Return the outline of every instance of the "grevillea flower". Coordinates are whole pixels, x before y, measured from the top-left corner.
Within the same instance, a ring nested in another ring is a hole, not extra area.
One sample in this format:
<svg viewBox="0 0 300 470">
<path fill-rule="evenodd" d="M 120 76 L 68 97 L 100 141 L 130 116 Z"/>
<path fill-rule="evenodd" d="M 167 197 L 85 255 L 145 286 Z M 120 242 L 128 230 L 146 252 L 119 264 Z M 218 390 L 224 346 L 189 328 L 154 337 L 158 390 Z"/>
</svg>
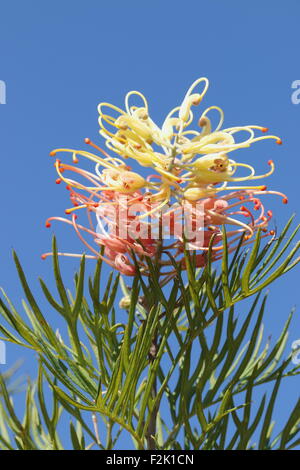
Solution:
<svg viewBox="0 0 300 470">
<path fill-rule="evenodd" d="M 148 273 L 147 257 L 155 259 L 161 266 L 161 272 L 168 280 L 175 274 L 170 255 L 185 269 L 184 248 L 188 241 L 188 249 L 196 251 L 196 265 L 205 266 L 207 252 L 212 241 L 212 261 L 222 257 L 222 226 L 227 226 L 228 250 L 233 251 L 244 233 L 244 244 L 250 243 L 255 232 L 260 228 L 267 235 L 272 234 L 267 227 L 272 215 L 271 211 L 266 211 L 260 197 L 270 194 L 280 195 L 286 204 L 286 196 L 279 192 L 266 190 L 266 186 L 232 186 L 227 183 L 251 181 L 269 176 L 274 170 L 274 161 L 268 160 L 269 171 L 262 175 L 256 175 L 252 165 L 236 162 L 228 157 L 229 153 L 264 139 L 275 139 L 279 145 L 282 141 L 276 136 L 265 135 L 257 137 L 255 131 L 267 132 L 267 128 L 251 125 L 222 129 L 224 113 L 218 106 L 211 106 L 202 113 L 198 121 L 201 131 L 186 129 L 193 121 L 192 106 L 200 104 L 208 88 L 208 80 L 202 77 L 190 87 L 181 105 L 170 112 L 160 129 L 150 118 L 148 105 L 144 96 L 139 91 L 126 94 L 125 111 L 107 103 L 100 103 L 99 108 L 100 134 L 105 138 L 106 144 L 118 157 L 110 155 L 87 138 L 85 143 L 96 149 L 98 154 L 87 151 L 67 149 L 57 149 L 50 153 L 54 157 L 59 151 L 72 155 L 73 165 L 56 159 L 55 166 L 59 177 L 57 183 L 65 182 L 73 205 L 65 211 L 71 217 L 53 217 L 48 219 L 46 225 L 50 226 L 52 220 L 62 221 L 72 226 L 79 237 L 91 253 L 89 258 L 101 258 L 125 275 L 134 275 L 138 266 L 144 274 Z M 152 168 L 152 173 L 145 177 L 132 170 L 126 163 L 130 157 L 142 166 Z M 213 130 L 207 114 L 213 110 L 218 111 L 220 118 L 218 126 Z M 78 166 L 81 156 L 93 162 L 95 166 L 90 172 Z M 142 107 L 130 106 L 129 101 L 133 95 L 142 99 Z M 86 211 L 87 223 L 79 223 L 77 213 L 82 210 Z M 245 168 L 250 172 L 247 176 L 235 176 L 238 167 Z M 248 134 L 248 138 L 238 143 L 237 134 L 243 131 Z M 105 107 L 115 112 L 116 117 L 104 113 Z M 201 92 L 193 92 L 200 84 L 203 88 Z M 66 256 L 81 256 L 80 254 L 60 253 Z M 51 254 L 45 253 L 43 259 Z M 108 130 L 105 124 L 113 129 Z"/>
<path fill-rule="evenodd" d="M 236 162 L 227 155 L 236 150 L 248 147 L 256 142 L 267 139 L 273 139 L 279 144 L 283 143 L 279 137 L 271 135 L 256 135 L 256 131 L 265 133 L 269 130 L 263 126 L 251 125 L 239 126 L 223 129 L 224 113 L 218 106 L 211 106 L 204 110 L 198 120 L 198 129 L 190 129 L 194 119 L 191 108 L 201 103 L 208 89 L 208 79 L 200 78 L 193 83 L 187 92 L 181 105 L 170 111 L 161 127 L 154 123 L 149 114 L 149 107 L 146 99 L 140 92 L 132 91 L 125 96 L 125 111 L 109 103 L 99 103 L 99 115 L 100 133 L 105 139 L 107 147 L 125 159 L 129 157 L 135 160 L 142 166 L 151 167 L 162 176 L 162 183 L 159 194 L 161 199 L 167 201 L 178 193 L 178 180 L 181 184 L 181 190 L 186 199 L 197 200 L 207 196 L 214 195 L 220 191 L 240 188 L 228 186 L 228 182 L 237 182 L 257 180 L 270 175 L 274 170 L 274 164 L 270 161 L 270 170 L 263 175 L 256 175 L 254 168 L 250 165 Z M 212 111 L 217 111 L 219 115 L 219 121 L 214 131 L 208 116 Z M 237 176 L 236 172 L 239 167 L 248 169 L 249 174 L 245 176 Z M 129 104 L 132 97 L 138 97 L 142 102 L 140 106 L 133 106 Z M 240 135 L 246 135 L 245 140 L 238 141 Z M 252 187 L 247 189 L 260 189 L 264 186 Z M 161 151 L 154 150 L 157 146 L 161 146 Z M 200 91 L 194 92 L 198 87 L 202 87 Z M 113 116 L 107 112 L 113 112 L 117 116 Z M 217 189 L 216 184 L 222 184 Z"/>
</svg>

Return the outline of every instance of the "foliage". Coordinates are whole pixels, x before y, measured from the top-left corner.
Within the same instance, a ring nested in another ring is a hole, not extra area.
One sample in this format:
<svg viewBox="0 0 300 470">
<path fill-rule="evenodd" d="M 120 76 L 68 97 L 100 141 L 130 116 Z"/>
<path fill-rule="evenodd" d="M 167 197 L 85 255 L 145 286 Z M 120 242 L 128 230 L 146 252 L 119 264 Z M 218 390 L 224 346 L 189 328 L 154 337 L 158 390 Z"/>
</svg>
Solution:
<svg viewBox="0 0 300 470">
<path fill-rule="evenodd" d="M 271 283 L 294 267 L 300 259 L 295 258 L 300 243 L 295 241 L 298 227 L 290 233 L 291 218 L 281 234 L 262 246 L 259 232 L 251 250 L 245 251 L 241 243 L 231 258 L 225 248 L 220 268 L 213 271 L 208 252 L 206 268 L 196 269 L 194 256 L 186 250 L 187 273 L 183 272 L 172 259 L 177 274 L 170 288 L 160 279 L 158 266 L 148 258 L 149 275 L 147 279 L 138 274 L 129 288 L 121 277 L 112 273 L 107 281 L 103 276 L 101 260 L 97 263 L 95 273 L 88 281 L 89 300 L 85 294 L 85 257 L 81 261 L 79 271 L 75 277 L 75 289 L 73 294 L 65 288 L 60 269 L 55 238 L 53 244 L 53 267 L 58 294 L 52 294 L 44 281 L 40 280 L 42 290 L 48 302 L 63 319 L 66 326 L 66 334 L 55 332 L 32 294 L 18 257 L 14 254 L 17 270 L 27 300 L 23 302 L 26 321 L 2 291 L 0 310 L 3 320 L 0 325 L 1 338 L 35 351 L 38 355 L 38 378 L 36 383 L 28 382 L 23 419 L 18 418 L 5 380 L 0 375 L 0 449 L 61 449 L 66 448 L 63 415 L 70 418 L 69 434 L 73 449 L 117 449 L 120 433 L 129 433 L 136 449 L 292 449 L 299 445 L 300 399 L 295 405 L 279 432 L 274 432 L 274 410 L 280 386 L 286 378 L 300 373 L 300 367 L 291 363 L 292 356 L 284 357 L 291 315 L 287 319 L 279 339 L 272 345 L 263 338 L 263 319 L 266 308 L 266 295 L 262 291 Z M 121 314 L 115 307 L 120 286 L 127 301 L 127 314 Z M 252 306 L 245 299 L 252 296 Z M 226 234 L 224 230 L 224 243 L 226 248 Z"/>
</svg>

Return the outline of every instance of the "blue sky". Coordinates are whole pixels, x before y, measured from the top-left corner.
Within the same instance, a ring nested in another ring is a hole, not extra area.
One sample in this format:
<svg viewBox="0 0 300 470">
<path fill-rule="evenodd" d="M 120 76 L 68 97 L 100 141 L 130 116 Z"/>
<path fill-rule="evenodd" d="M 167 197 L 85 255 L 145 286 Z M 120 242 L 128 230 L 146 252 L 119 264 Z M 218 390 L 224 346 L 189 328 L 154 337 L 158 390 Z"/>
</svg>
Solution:
<svg viewBox="0 0 300 470">
<path fill-rule="evenodd" d="M 97 103 L 107 101 L 122 107 L 125 93 L 133 88 L 142 91 L 149 100 L 153 117 L 160 123 L 170 109 L 179 103 L 190 84 L 199 76 L 208 76 L 211 86 L 205 98 L 205 106 L 216 104 L 224 109 L 226 126 L 251 123 L 266 126 L 283 140 L 284 146 L 277 146 L 268 141 L 241 155 L 262 172 L 266 167 L 266 161 L 272 157 L 278 169 L 267 183 L 270 188 L 281 190 L 288 195 L 290 203 L 286 206 L 276 197 L 268 205 L 274 212 L 279 229 L 292 212 L 297 212 L 299 201 L 299 143 L 300 105 L 291 104 L 292 82 L 300 78 L 299 61 L 299 23 L 300 5 L 297 0 L 287 2 L 261 1 L 242 2 L 230 0 L 191 1 L 166 0 L 111 2 L 91 0 L 38 1 L 30 0 L 24 2 L 11 0 L 1 4 L 0 33 L 0 80 L 5 81 L 7 90 L 6 105 L 0 105 L 0 154 L 1 174 L 0 195 L 1 239 L 0 262 L 0 284 L 17 303 L 21 293 L 11 255 L 12 247 L 18 252 L 31 285 L 39 298 L 38 275 L 51 282 L 51 261 L 42 261 L 39 256 L 51 246 L 51 231 L 44 229 L 45 218 L 54 215 L 62 215 L 68 203 L 66 189 L 55 185 L 55 172 L 48 152 L 55 147 L 84 147 L 83 140 L 87 136 L 101 144 L 101 138 L 98 134 Z M 290 309 L 299 302 L 299 269 L 276 282 L 271 291 L 266 332 L 276 336 Z M 53 226 L 61 249 L 77 251 L 82 248 L 75 235 L 65 227 Z M 71 285 L 73 273 L 77 266 L 77 260 L 63 260 L 65 283 Z M 295 399 L 299 391 L 299 379 L 295 377 L 285 391 L 284 402 Z M 299 311 L 292 327 L 289 344 L 300 337 Z M 24 352 L 8 345 L 8 364 L 12 364 Z M 30 375 L 35 375 L 34 358 L 28 354 L 24 367 Z M 92 271 L 93 262 L 87 268 Z"/>
</svg>

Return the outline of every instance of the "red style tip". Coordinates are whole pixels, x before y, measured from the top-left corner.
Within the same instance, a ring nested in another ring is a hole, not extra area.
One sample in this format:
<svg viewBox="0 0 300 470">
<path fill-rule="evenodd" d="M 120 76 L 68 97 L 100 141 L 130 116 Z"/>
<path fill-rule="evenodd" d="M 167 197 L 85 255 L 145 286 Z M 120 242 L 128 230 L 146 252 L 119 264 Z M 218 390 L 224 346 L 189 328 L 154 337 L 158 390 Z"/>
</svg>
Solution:
<svg viewBox="0 0 300 470">
<path fill-rule="evenodd" d="M 44 260 L 46 259 L 46 255 L 41 255 L 41 259 Z"/>
<path fill-rule="evenodd" d="M 94 205 L 93 203 L 93 207 L 97 208 L 98 206 L 99 208 L 99 203 L 95 203 Z"/>
<path fill-rule="evenodd" d="M 283 145 L 281 144 L 283 143 L 281 139 L 279 139 L 275 142 L 279 145 Z"/>
<path fill-rule="evenodd" d="M 267 189 L 267 186 L 262 186 L 261 190 L 264 191 Z"/>
<path fill-rule="evenodd" d="M 271 235 L 275 235 L 275 231 L 274 230 L 270 230 L 269 234 Z"/>
<path fill-rule="evenodd" d="M 268 162 L 268 166 L 269 164 L 270 166 L 274 164 L 274 161 L 272 160 L 268 160 L 267 164 Z"/>
<path fill-rule="evenodd" d="M 270 217 L 274 216 L 273 215 L 272 211 L 270 209 L 268 212 L 267 210 L 267 215 Z"/>
<path fill-rule="evenodd" d="M 289 203 L 288 202 L 288 198 L 283 198 L 282 202 L 285 204 Z"/>
<path fill-rule="evenodd" d="M 70 191 L 71 189 L 71 188 L 68 184 L 66 187 L 66 190 Z"/>
<path fill-rule="evenodd" d="M 262 129 L 263 134 L 264 133 L 268 132 L 269 128 L 265 127 L 263 128 Z"/>
<path fill-rule="evenodd" d="M 62 180 L 59 178 L 58 179 L 57 178 L 55 182 L 57 183 L 55 184 L 60 184 Z"/>
<path fill-rule="evenodd" d="M 92 141 L 88 138 L 85 138 L 84 141 L 86 144 L 90 144 L 91 142 Z"/>
<path fill-rule="evenodd" d="M 69 215 L 71 213 L 69 209 L 66 209 L 65 212 L 65 214 Z"/>
<path fill-rule="evenodd" d="M 52 225 L 48 222 L 46 222 L 45 226 L 47 227 L 45 228 L 50 228 L 51 226 Z"/>
<path fill-rule="evenodd" d="M 56 154 L 56 152 L 54 151 L 52 151 L 48 154 L 51 156 L 55 156 Z"/>
</svg>

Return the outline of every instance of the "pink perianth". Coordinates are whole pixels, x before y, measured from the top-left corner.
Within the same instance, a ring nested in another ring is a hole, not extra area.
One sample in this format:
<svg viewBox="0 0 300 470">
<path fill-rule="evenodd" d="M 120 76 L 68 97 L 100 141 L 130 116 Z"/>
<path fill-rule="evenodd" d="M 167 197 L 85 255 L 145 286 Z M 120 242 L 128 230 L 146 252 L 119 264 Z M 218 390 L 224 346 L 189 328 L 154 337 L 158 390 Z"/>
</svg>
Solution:
<svg viewBox="0 0 300 470">
<path fill-rule="evenodd" d="M 268 223 L 272 217 L 272 211 L 266 211 L 259 196 L 269 194 L 279 195 L 287 202 L 286 196 L 280 192 L 266 190 L 238 190 L 221 196 L 209 197 L 193 203 L 182 200 L 175 206 L 167 202 L 165 212 L 156 212 L 155 207 L 159 206 L 159 201 L 154 207 L 151 203 L 151 190 L 144 192 L 139 190 L 126 194 L 110 189 L 109 180 L 114 177 L 115 169 L 104 170 L 102 176 L 59 161 L 56 162 L 59 171 L 64 173 L 63 180 L 67 182 L 73 209 L 68 210 L 72 219 L 61 217 L 50 217 L 46 222 L 46 226 L 50 227 L 52 221 L 64 222 L 73 227 L 80 240 L 92 254 L 86 257 L 93 259 L 100 258 L 123 274 L 131 276 L 137 272 L 133 258 L 133 254 L 143 274 L 149 275 L 145 257 L 154 257 L 158 252 L 171 254 L 182 268 L 186 269 L 184 250 L 186 245 L 183 237 L 177 236 L 176 230 L 181 223 L 181 209 L 187 210 L 193 230 L 202 234 L 201 241 L 195 239 L 189 240 L 189 249 L 196 251 L 196 266 L 205 267 L 207 251 L 211 249 L 213 261 L 220 259 L 223 251 L 222 232 L 222 225 L 237 226 L 232 230 L 227 230 L 228 252 L 234 252 L 242 234 L 246 234 L 243 244 L 247 245 L 252 242 L 251 237 L 261 227 L 266 233 Z M 159 227 L 163 227 L 169 222 L 170 236 L 174 238 L 168 241 L 154 237 L 151 231 L 153 220 L 160 223 Z M 169 271 L 160 273 L 167 279 L 176 274 L 169 257 L 159 257 L 161 268 L 172 267 Z M 88 221 L 88 228 L 82 223 L 78 223 L 76 214 L 82 211 L 81 207 L 85 207 Z M 87 185 L 65 177 L 65 172 L 71 172 L 85 179 Z M 145 179 L 149 184 L 152 179 L 163 182 L 163 178 L 159 175 L 152 174 Z M 116 176 L 124 183 L 132 177 L 128 174 L 122 175 L 117 171 Z M 151 211 L 153 218 L 151 222 L 140 216 Z M 136 239 L 131 232 L 133 226 L 141 235 Z M 79 254 L 59 253 L 63 256 L 80 256 Z M 100 246 L 104 246 L 104 255 L 99 250 Z M 43 258 L 49 257 L 52 253 L 44 253 Z M 89 236 L 92 242 L 86 240 L 84 235 Z M 104 155 L 110 159 L 107 153 L 101 150 Z M 87 139 L 88 144 L 97 147 Z M 174 187 L 179 186 L 174 180 Z M 269 236 L 270 232 L 262 236 Z M 103 231 L 106 224 L 107 228 Z"/>
</svg>

